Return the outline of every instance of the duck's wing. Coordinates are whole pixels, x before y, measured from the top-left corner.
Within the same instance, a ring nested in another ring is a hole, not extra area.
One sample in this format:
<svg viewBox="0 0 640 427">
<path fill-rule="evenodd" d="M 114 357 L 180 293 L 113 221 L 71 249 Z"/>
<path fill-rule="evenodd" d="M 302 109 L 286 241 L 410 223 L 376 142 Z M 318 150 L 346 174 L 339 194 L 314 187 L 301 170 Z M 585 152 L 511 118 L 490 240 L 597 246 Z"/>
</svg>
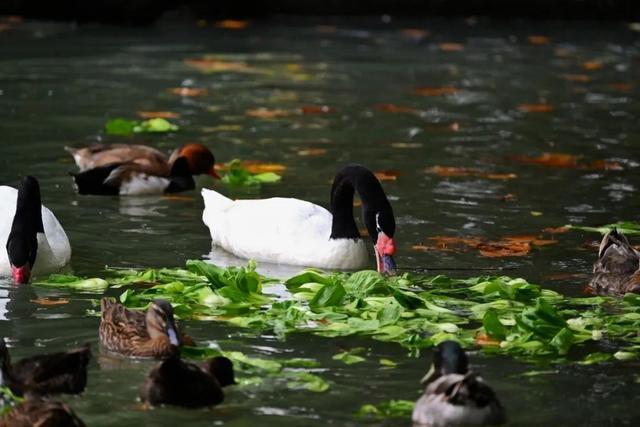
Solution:
<svg viewBox="0 0 640 427">
<path fill-rule="evenodd" d="M 640 291 L 640 276 L 637 276 L 640 266 L 640 257 L 638 253 L 630 244 L 626 237 L 615 229 L 613 229 L 603 237 L 599 248 L 598 259 L 594 264 L 593 269 L 594 276 L 591 282 L 590 286 L 597 292 L 619 293 L 638 288 Z"/>
<path fill-rule="evenodd" d="M 112 326 L 119 335 L 128 336 L 134 335 L 148 339 L 148 333 L 146 323 L 146 316 L 144 312 L 135 310 L 130 310 L 118 303 L 107 298 L 101 299 L 102 313 L 102 322 L 106 323 Z"/>
<path fill-rule="evenodd" d="M 12 365 L 12 374 L 13 378 L 23 384 L 25 391 L 32 391 L 38 393 L 53 393 L 60 392 L 77 394 L 84 390 L 87 380 L 87 366 L 91 356 L 90 345 L 86 343 L 83 347 L 64 352 L 39 355 L 23 359 Z"/>
<path fill-rule="evenodd" d="M 73 175 L 79 194 L 118 195 L 161 194 L 168 188 L 171 183 L 170 179 L 166 177 L 169 173 L 154 164 L 146 164 L 143 160 L 124 163 L 114 163 L 93 168 Z"/>
<path fill-rule="evenodd" d="M 162 176 L 168 175 L 169 169 L 167 158 L 165 154 L 154 148 L 142 145 L 116 144 L 94 144 L 87 147 L 80 148 L 64 147 L 73 157 L 81 172 L 91 169 L 117 163 L 136 163 L 152 169 L 155 174 Z"/>
</svg>

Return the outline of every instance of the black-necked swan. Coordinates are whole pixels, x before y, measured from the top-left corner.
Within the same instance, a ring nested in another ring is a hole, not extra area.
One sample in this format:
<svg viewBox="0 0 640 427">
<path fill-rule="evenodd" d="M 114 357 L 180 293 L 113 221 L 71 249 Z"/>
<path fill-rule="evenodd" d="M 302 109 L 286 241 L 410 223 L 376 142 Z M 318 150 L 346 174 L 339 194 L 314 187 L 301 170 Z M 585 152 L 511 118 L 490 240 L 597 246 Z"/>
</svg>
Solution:
<svg viewBox="0 0 640 427">
<path fill-rule="evenodd" d="M 395 264 L 393 258 L 395 251 L 394 235 L 395 231 L 395 220 L 392 208 L 378 180 L 370 170 L 360 165 L 348 165 L 337 173 L 333 182 L 330 201 L 331 211 L 307 201 L 291 198 L 274 198 L 255 200 L 232 200 L 212 190 L 202 189 L 204 203 L 203 221 L 209 227 L 213 245 L 217 245 L 237 256 L 267 262 L 331 269 L 358 269 L 368 266 L 368 257 L 366 245 L 359 232 L 353 214 L 354 191 L 358 193 L 362 202 L 363 221 L 374 244 L 378 272 L 395 273 Z"/>
<path fill-rule="evenodd" d="M 0 275 L 5 276 L 11 275 L 16 283 L 27 283 L 32 274 L 43 274 L 56 271 L 68 264 L 71 254 L 71 249 L 68 238 L 61 225 L 52 212 L 41 204 L 41 199 L 39 183 L 34 177 L 27 176 L 22 181 L 18 189 L 7 186 L 0 186 L 0 199 L 2 203 L 0 207 L 0 240 L 3 244 L 0 250 Z"/>
</svg>

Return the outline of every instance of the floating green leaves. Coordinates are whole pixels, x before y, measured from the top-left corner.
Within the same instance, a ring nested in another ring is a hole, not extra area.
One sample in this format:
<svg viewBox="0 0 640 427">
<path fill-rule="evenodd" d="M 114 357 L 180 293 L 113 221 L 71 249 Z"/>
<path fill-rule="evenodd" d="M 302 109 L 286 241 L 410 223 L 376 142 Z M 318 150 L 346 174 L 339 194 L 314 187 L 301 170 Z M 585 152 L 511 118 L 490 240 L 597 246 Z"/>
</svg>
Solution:
<svg viewBox="0 0 640 427">
<path fill-rule="evenodd" d="M 366 349 L 362 347 L 358 347 L 350 350 L 341 352 L 333 356 L 333 359 L 341 361 L 346 364 L 349 365 L 360 363 L 365 361 L 367 359 L 360 354 L 366 353 Z"/>
<path fill-rule="evenodd" d="M 23 402 L 24 398 L 17 396 L 13 393 L 9 387 L 5 386 L 0 386 L 0 416 L 7 414 L 14 406 Z"/>
<path fill-rule="evenodd" d="M 257 186 L 263 184 L 280 182 L 281 176 L 273 172 L 265 172 L 253 174 L 250 171 L 243 167 L 239 159 L 235 159 L 227 164 L 227 172 L 222 178 L 222 183 L 232 186 Z"/>
<path fill-rule="evenodd" d="M 57 274 L 52 274 L 46 279 L 40 280 L 37 282 L 33 283 L 34 285 L 69 288 L 71 289 L 92 292 L 101 292 L 108 288 L 109 284 L 106 280 L 99 278 L 81 278 L 73 275 Z"/>
<path fill-rule="evenodd" d="M 413 401 L 403 400 L 389 400 L 391 401 L 382 402 L 377 405 L 369 404 L 363 405 L 357 413 L 358 416 L 362 417 L 379 419 L 398 418 L 406 419 L 410 418 L 415 404 Z"/>
<path fill-rule="evenodd" d="M 179 127 L 163 118 L 154 118 L 142 121 L 130 120 L 121 118 L 117 118 L 108 121 L 105 125 L 105 132 L 110 135 L 118 135 L 122 136 L 129 135 L 136 133 L 161 133 L 174 132 L 180 129 Z"/>
<path fill-rule="evenodd" d="M 604 225 L 598 227 L 578 226 L 574 225 L 570 225 L 564 226 L 570 229 L 589 232 L 596 232 L 604 235 L 614 228 L 619 232 L 625 234 L 640 234 L 640 224 L 635 222 L 629 221 L 621 221 L 615 223 Z"/>
</svg>

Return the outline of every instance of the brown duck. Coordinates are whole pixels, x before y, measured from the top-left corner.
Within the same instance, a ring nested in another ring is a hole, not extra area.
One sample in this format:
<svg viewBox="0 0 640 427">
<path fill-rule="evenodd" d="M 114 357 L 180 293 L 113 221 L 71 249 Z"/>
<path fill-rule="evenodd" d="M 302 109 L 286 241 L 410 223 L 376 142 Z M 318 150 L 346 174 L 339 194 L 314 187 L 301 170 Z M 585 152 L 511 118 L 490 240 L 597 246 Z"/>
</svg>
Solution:
<svg viewBox="0 0 640 427">
<path fill-rule="evenodd" d="M 32 400 L 27 400 L 15 406 L 5 415 L 0 420 L 0 427 L 85 427 L 84 422 L 76 416 L 72 409 L 66 404 L 59 402 L 36 399 Z"/>
<path fill-rule="evenodd" d="M 96 144 L 82 148 L 64 147 L 73 157 L 81 171 L 73 175 L 79 194 L 92 194 L 131 195 L 173 193 L 196 188 L 192 175 L 207 174 L 217 179 L 220 178 L 215 170 L 215 157 L 207 147 L 198 143 L 190 143 L 177 148 L 169 158 L 162 152 L 154 148 L 142 145 L 114 144 Z"/>
<path fill-rule="evenodd" d="M 127 356 L 149 358 L 167 358 L 178 354 L 180 345 L 194 345 L 193 341 L 190 337 L 181 335 L 176 328 L 172 305 L 164 300 L 154 300 L 149 306 L 146 312 L 130 310 L 117 302 L 108 298 L 102 298 L 101 303 L 101 309 L 102 313 L 99 334 L 102 345 L 109 351 L 122 354 Z"/>
<path fill-rule="evenodd" d="M 80 393 L 85 389 L 87 381 L 87 366 L 91 357 L 90 344 L 86 344 L 82 347 L 65 352 L 60 352 L 38 355 L 22 359 L 16 363 L 11 363 L 10 356 L 4 339 L 0 338 L 0 354 L 1 372 L 0 385 L 6 385 L 16 394 L 21 396 L 26 394 L 39 395 L 54 393 L 65 393 L 76 394 Z"/>
<path fill-rule="evenodd" d="M 183 361 L 177 357 L 170 358 L 162 362 L 150 372 L 140 390 L 140 397 L 142 401 L 153 405 L 168 404 L 194 408 L 195 407 L 212 406 L 221 403 L 224 399 L 224 393 L 222 387 L 229 385 L 236 384 L 232 363 L 228 358 L 219 356 L 208 360 L 201 366 Z"/>
<path fill-rule="evenodd" d="M 626 237 L 614 228 L 604 236 L 599 247 L 598 258 L 593 267 L 593 277 L 589 285 L 595 293 L 606 294 L 616 294 L 621 295 L 631 292 L 640 293 L 640 254 L 630 244 Z"/>
</svg>

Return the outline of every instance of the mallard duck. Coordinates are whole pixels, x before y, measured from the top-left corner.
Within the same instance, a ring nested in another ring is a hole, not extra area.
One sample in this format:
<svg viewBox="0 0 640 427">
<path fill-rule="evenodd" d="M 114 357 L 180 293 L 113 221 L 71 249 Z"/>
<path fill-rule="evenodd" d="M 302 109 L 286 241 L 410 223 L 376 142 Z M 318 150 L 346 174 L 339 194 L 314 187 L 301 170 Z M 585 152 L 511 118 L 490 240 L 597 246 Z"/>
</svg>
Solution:
<svg viewBox="0 0 640 427">
<path fill-rule="evenodd" d="M 173 193 L 195 189 L 195 184 L 192 175 L 208 174 L 216 179 L 220 178 L 215 170 L 215 157 L 204 144 L 190 143 L 176 149 L 168 159 L 163 153 L 156 149 L 141 145 L 113 144 L 97 144 L 83 148 L 66 148 L 72 155 L 80 170 L 79 174 L 72 174 L 79 194 L 120 195 L 133 195 Z"/>
<path fill-rule="evenodd" d="M 153 301 L 145 312 L 130 310 L 117 302 L 108 298 L 101 298 L 101 309 L 102 313 L 99 333 L 102 345 L 109 351 L 129 356 L 136 357 L 167 358 L 178 354 L 178 347 L 184 344 L 193 346 L 193 341 L 190 337 L 181 335 L 178 331 L 174 321 L 173 308 L 169 302 L 159 299 Z"/>
<path fill-rule="evenodd" d="M 48 401 L 37 399 L 29 399 L 15 406 L 0 419 L 0 427 L 85 427 L 84 423 L 73 411 L 69 406 L 63 403 L 54 401 Z"/>
<path fill-rule="evenodd" d="M 177 357 L 172 357 L 162 362 L 149 373 L 140 391 L 141 400 L 152 405 L 167 404 L 190 407 L 212 406 L 221 403 L 224 399 L 224 393 L 222 387 L 235 384 L 234 372 L 232 363 L 227 357 L 217 357 L 207 360 L 202 367 L 181 360 Z"/>
<path fill-rule="evenodd" d="M 71 248 L 66 234 L 60 223 L 52 212 L 41 204 L 41 198 L 40 187 L 37 179 L 31 176 L 26 176 L 22 181 L 18 189 L 7 186 L 0 186 L 0 262 L 0 276 L 6 276 L 11 275 L 16 283 L 27 283 L 32 275 L 50 273 L 58 270 L 70 262 Z"/>
<path fill-rule="evenodd" d="M 90 345 L 86 344 L 82 347 L 68 351 L 37 355 L 22 359 L 16 363 L 11 363 L 10 356 L 4 339 L 0 337 L 0 356 L 1 370 L 0 385 L 6 385 L 17 395 L 33 394 L 40 395 L 55 393 L 65 393 L 76 394 L 80 393 L 85 389 L 87 381 L 87 366 L 91 356 Z"/>
<path fill-rule="evenodd" d="M 394 234 L 396 225 L 392 208 L 379 181 L 371 171 L 361 165 L 348 165 L 338 172 L 333 181 L 330 204 L 331 211 L 310 202 L 291 198 L 274 198 L 258 200 L 232 200 L 212 190 L 203 189 L 202 194 L 205 206 L 203 220 L 210 230 L 213 245 L 219 246 L 237 256 L 266 262 L 332 269 L 356 269 L 364 267 L 369 263 L 365 241 L 361 237 L 353 216 L 353 204 L 354 192 L 358 193 L 362 201 L 363 220 L 374 246 L 378 271 L 392 273 L 396 270 L 393 256 L 395 252 Z"/>
<path fill-rule="evenodd" d="M 433 358 L 433 364 L 430 371 L 422 380 L 422 384 L 426 386 L 424 393 L 417 401 L 412 416 L 414 426 L 435 427 L 496 425 L 502 424 L 506 421 L 505 412 L 492 389 L 479 377 L 468 369 L 468 360 L 464 351 L 458 343 L 453 341 L 444 341 L 434 349 Z"/>
<path fill-rule="evenodd" d="M 593 277 L 589 285 L 596 293 L 623 294 L 631 292 L 640 293 L 640 254 L 630 244 L 626 237 L 614 228 L 604 236 L 599 247 L 598 258 L 593 267 Z"/>
</svg>

